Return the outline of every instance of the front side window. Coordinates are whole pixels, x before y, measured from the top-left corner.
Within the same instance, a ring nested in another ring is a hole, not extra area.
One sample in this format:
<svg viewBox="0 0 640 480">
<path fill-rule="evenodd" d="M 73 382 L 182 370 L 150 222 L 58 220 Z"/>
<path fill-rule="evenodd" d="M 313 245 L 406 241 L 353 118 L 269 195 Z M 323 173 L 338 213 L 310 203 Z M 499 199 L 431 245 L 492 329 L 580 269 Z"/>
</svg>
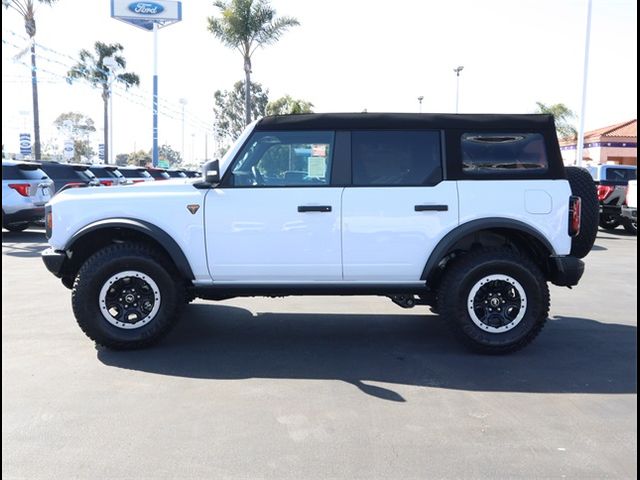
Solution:
<svg viewBox="0 0 640 480">
<path fill-rule="evenodd" d="M 333 154 L 334 132 L 307 131 L 270 132 L 259 131 L 255 132 L 240 152 L 233 167 L 231 178 L 231 184 L 235 186 L 321 186 L 330 184 L 330 176 Z"/>
<path fill-rule="evenodd" d="M 353 184 L 359 186 L 405 186 L 436 185 L 442 178 L 442 173 L 440 147 L 440 133 L 433 131 L 354 131 L 351 136 L 352 154 L 352 168 Z"/>
<path fill-rule="evenodd" d="M 463 163 L 464 174 L 473 175 L 509 173 L 515 173 L 522 171 L 539 173 L 547 171 L 548 167 L 545 144 L 543 136 L 537 133 L 464 133 L 461 138 L 461 144 Z"/>
</svg>

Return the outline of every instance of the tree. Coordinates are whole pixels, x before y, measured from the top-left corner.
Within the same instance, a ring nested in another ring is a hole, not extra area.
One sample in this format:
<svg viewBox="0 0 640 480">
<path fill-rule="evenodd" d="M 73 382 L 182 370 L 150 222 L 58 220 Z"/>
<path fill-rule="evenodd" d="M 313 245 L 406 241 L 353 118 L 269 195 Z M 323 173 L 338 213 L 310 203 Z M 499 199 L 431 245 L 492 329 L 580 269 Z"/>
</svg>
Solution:
<svg viewBox="0 0 640 480">
<path fill-rule="evenodd" d="M 33 0 L 2 0 L 6 9 L 11 8 L 17 11 L 23 18 L 26 32 L 30 38 L 31 42 L 30 50 L 31 54 L 32 97 L 34 130 L 34 153 L 36 162 L 41 159 L 41 151 L 38 96 L 36 59 L 35 50 L 35 36 L 36 32 L 35 11 L 35 5 Z M 56 0 L 38 0 L 38 3 L 50 5 Z"/>
<path fill-rule="evenodd" d="M 74 146 L 74 152 L 73 161 L 80 162 L 83 158 L 88 159 L 92 157 L 95 153 L 89 141 L 89 135 L 96 131 L 93 120 L 89 117 L 83 114 L 76 112 L 68 112 L 59 115 L 54 122 L 54 124 L 60 133 L 66 138 L 73 140 Z"/>
<path fill-rule="evenodd" d="M 181 154 L 170 146 L 165 144 L 163 144 L 159 149 L 158 155 L 160 161 L 168 162 L 169 166 L 174 166 L 182 162 Z"/>
<path fill-rule="evenodd" d="M 551 114 L 554 117 L 557 134 L 558 137 L 562 139 L 568 138 L 577 137 L 577 131 L 573 124 L 573 121 L 576 117 L 575 113 L 564 104 L 560 103 L 551 105 L 547 105 L 541 102 L 536 102 L 537 106 L 537 113 Z"/>
<path fill-rule="evenodd" d="M 139 150 L 128 155 L 127 161 L 129 165 L 140 166 L 146 166 L 152 162 L 151 153 L 150 151 Z"/>
<path fill-rule="evenodd" d="M 74 138 L 86 138 L 92 133 L 96 131 L 94 121 L 89 117 L 81 113 L 75 112 L 61 113 L 54 121 L 54 124 L 61 133 L 65 133 Z"/>
<path fill-rule="evenodd" d="M 253 110 L 251 104 L 251 57 L 257 48 L 277 42 L 284 32 L 291 27 L 299 25 L 298 20 L 292 17 L 282 17 L 276 18 L 276 12 L 269 4 L 267 0 L 216 0 L 213 5 L 220 10 L 221 18 L 208 17 L 208 30 L 227 47 L 238 50 L 242 55 L 244 60 L 245 82 L 244 103 L 245 101 L 244 116 L 245 125 L 250 123 Z"/>
<path fill-rule="evenodd" d="M 109 150 L 108 135 L 108 103 L 111 87 L 111 82 L 116 81 L 122 83 L 127 88 L 139 85 L 139 76 L 134 73 L 127 72 L 115 74 L 111 72 L 104 62 L 107 57 L 112 57 L 121 70 L 126 68 L 126 60 L 120 54 L 124 48 L 120 43 L 111 44 L 107 44 L 97 41 L 94 46 L 95 55 L 87 50 L 84 49 L 79 52 L 80 60 L 68 73 L 68 79 L 83 79 L 89 82 L 93 87 L 102 87 L 102 96 L 104 108 L 104 155 L 105 159 L 109 159 L 108 148 Z"/>
<path fill-rule="evenodd" d="M 266 110 L 266 115 L 283 115 L 294 114 L 313 113 L 313 103 L 298 99 L 293 99 L 290 95 L 286 95 L 278 99 L 268 103 Z"/>
<path fill-rule="evenodd" d="M 243 91 L 246 91 L 244 82 L 240 81 L 235 83 L 233 89 L 229 91 L 221 91 L 219 90 L 214 93 L 214 112 L 217 122 L 215 128 L 216 136 L 223 141 L 233 141 L 243 132 L 245 125 L 243 121 L 246 105 L 243 99 Z M 265 115 L 268 102 L 268 90 L 263 90 L 262 86 L 258 83 L 251 83 L 250 93 L 253 100 L 251 103 L 252 113 L 255 118 Z"/>
<path fill-rule="evenodd" d="M 129 154 L 121 154 L 123 153 L 115 155 L 115 159 L 116 165 L 119 165 L 124 166 L 128 164 Z"/>
</svg>

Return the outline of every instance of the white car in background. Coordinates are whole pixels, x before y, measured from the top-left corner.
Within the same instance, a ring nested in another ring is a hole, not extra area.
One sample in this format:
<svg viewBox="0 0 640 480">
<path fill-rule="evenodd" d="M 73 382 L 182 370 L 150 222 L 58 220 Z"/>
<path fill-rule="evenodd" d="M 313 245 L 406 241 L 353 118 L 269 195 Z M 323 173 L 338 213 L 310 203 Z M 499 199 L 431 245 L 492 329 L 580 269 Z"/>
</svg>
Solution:
<svg viewBox="0 0 640 480">
<path fill-rule="evenodd" d="M 44 206 L 50 199 L 53 192 L 53 181 L 40 169 L 41 165 L 37 163 L 2 160 L 2 227 L 13 232 L 25 230 L 30 224 L 43 221 L 45 212 Z"/>
</svg>

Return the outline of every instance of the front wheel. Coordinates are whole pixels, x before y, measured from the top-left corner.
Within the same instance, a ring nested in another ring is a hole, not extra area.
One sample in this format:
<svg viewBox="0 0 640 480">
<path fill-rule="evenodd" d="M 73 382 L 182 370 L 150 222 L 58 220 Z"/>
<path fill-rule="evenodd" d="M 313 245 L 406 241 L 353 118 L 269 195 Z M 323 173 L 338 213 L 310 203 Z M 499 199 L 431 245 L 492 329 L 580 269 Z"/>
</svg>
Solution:
<svg viewBox="0 0 640 480">
<path fill-rule="evenodd" d="M 178 318 L 185 299 L 184 287 L 179 280 L 172 278 L 171 269 L 167 267 L 166 259 L 154 249 L 142 244 L 113 244 L 102 249 L 89 258 L 80 269 L 74 283 L 72 295 L 72 304 L 74 313 L 79 325 L 87 336 L 99 344 L 112 349 L 132 349 L 145 347 L 157 341 L 170 330 Z"/>
<path fill-rule="evenodd" d="M 439 308 L 441 315 L 449 324 L 457 336 L 470 348 L 481 353 L 498 354 L 513 352 L 529 344 L 540 332 L 546 321 L 549 309 L 549 292 L 547 283 L 538 266 L 528 258 L 508 249 L 496 248 L 494 249 L 482 249 L 470 252 L 451 265 L 445 273 L 439 291 Z"/>
</svg>

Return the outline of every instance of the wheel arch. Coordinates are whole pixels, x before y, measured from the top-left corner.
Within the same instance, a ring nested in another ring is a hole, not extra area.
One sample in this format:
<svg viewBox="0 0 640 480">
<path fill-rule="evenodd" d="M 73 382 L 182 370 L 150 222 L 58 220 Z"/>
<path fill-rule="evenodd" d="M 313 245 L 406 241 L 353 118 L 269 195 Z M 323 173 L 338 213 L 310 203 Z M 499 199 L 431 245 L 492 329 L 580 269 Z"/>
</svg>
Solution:
<svg viewBox="0 0 640 480">
<path fill-rule="evenodd" d="M 97 221 L 85 226 L 72 235 L 66 243 L 63 250 L 73 252 L 67 270 L 74 276 L 86 258 L 100 248 L 114 242 L 125 241 L 138 241 L 152 245 L 165 255 L 167 260 L 171 262 L 177 271 L 186 281 L 194 280 L 194 275 L 186 256 L 180 246 L 169 234 L 159 227 L 143 220 L 128 218 L 110 218 Z"/>
<path fill-rule="evenodd" d="M 556 254 L 552 245 L 543 233 L 521 221 L 512 219 L 495 217 L 483 219 L 473 220 L 460 225 L 445 235 L 435 247 L 426 263 L 421 276 L 421 280 L 425 280 L 428 285 L 436 279 L 441 270 L 441 265 L 443 261 L 448 259 L 453 253 L 459 250 L 469 250 L 473 245 L 487 246 L 486 242 L 499 242 L 508 243 L 520 250 L 524 250 L 540 267 L 547 276 L 551 275 L 550 257 Z"/>
</svg>

